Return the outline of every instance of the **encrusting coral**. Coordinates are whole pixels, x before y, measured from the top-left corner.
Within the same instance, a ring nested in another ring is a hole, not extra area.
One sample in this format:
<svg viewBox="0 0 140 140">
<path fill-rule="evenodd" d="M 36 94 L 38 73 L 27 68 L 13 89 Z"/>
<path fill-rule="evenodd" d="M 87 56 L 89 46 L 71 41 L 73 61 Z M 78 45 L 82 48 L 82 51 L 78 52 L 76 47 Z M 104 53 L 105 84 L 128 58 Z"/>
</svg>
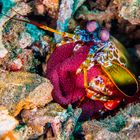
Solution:
<svg viewBox="0 0 140 140">
<path fill-rule="evenodd" d="M 57 18 L 58 11 L 59 5 L 59 0 L 45 0 L 39 1 L 41 0 L 35 0 L 35 6 L 37 10 L 38 14 L 44 14 L 45 12 L 49 13 L 47 14 L 53 18 Z"/>
<path fill-rule="evenodd" d="M 4 106 L 0 106 L 0 139 L 3 140 L 7 139 L 11 138 L 9 139 L 13 138 L 14 140 L 14 135 L 13 131 L 16 127 L 18 124 L 18 122 L 14 117 L 10 116 L 8 111 Z"/>
<path fill-rule="evenodd" d="M 85 1 L 86 0 L 72 0 L 66 1 L 68 0 L 62 0 L 60 5 L 58 17 L 57 24 L 57 30 L 64 32 L 67 31 L 69 26 L 70 20 L 73 16 L 77 10 Z M 60 42 L 62 39 L 62 37 L 57 35 L 55 35 L 55 38 L 56 42 Z"/>
<path fill-rule="evenodd" d="M 110 2 L 108 6 L 109 7 L 106 7 L 105 11 L 101 11 L 95 8 L 94 10 L 89 10 L 87 6 L 85 5 L 84 5 L 77 11 L 76 18 L 78 19 L 91 20 L 95 20 L 101 23 L 103 22 L 103 21 L 107 23 L 109 22 L 117 16 L 117 9 L 116 11 L 117 6 L 112 3 L 114 2 Z"/>
<path fill-rule="evenodd" d="M 64 0 L 62 0 L 61 3 L 60 7 L 59 12 L 57 23 L 57 30 L 65 32 L 63 31 L 67 31 L 68 27 L 68 24 L 70 19 L 72 15 L 72 10 L 74 2 L 73 0 L 68 0 L 70 1 Z M 55 39 L 56 37 L 56 42 L 60 42 L 61 38 L 62 40 L 61 36 L 56 35 Z"/>
<path fill-rule="evenodd" d="M 139 134 L 136 133 L 140 130 L 139 126 L 140 122 L 139 114 L 140 116 L 140 110 L 139 112 L 140 104 L 138 103 L 136 104 L 132 104 L 128 105 L 125 109 L 121 109 L 115 116 L 111 116 L 101 120 L 97 121 L 96 120 L 84 122 L 82 125 L 83 131 L 85 135 L 85 139 L 88 139 L 89 137 L 89 140 L 93 138 L 97 140 L 104 139 L 102 140 L 112 139 L 116 140 L 117 139 L 125 140 L 126 139 L 130 140 L 133 139 L 135 140 L 139 138 Z"/>
<path fill-rule="evenodd" d="M 25 72 L 13 72 L 9 73 L 9 72 L 0 71 L 1 78 L 0 79 L 0 104 L 5 106 L 9 111 L 12 115 L 17 116 L 23 108 L 29 109 L 32 108 L 44 106 L 52 100 L 51 92 L 53 88 L 53 87 L 50 82 L 46 79 L 43 78 L 36 74 L 33 74 Z"/>
<path fill-rule="evenodd" d="M 119 16 L 125 19 L 126 20 L 127 20 L 132 24 L 140 24 L 140 13 L 139 15 L 140 9 L 140 1 L 138 0 L 122 0 L 124 1 L 118 0 L 114 0 L 114 3 L 118 5 L 119 12 Z"/>
<path fill-rule="evenodd" d="M 10 21 L 9 17 L 4 16 L 0 19 L 1 23 L 1 38 L 2 40 L 1 49 L 0 53 L 3 59 L 0 60 L 1 66 L 4 69 L 12 71 L 17 71 L 21 70 L 33 72 L 37 72 L 39 68 L 36 68 L 40 65 L 40 61 L 44 61 L 45 57 L 44 57 L 49 51 L 50 46 L 49 45 L 46 41 L 44 41 L 45 36 L 45 32 L 40 30 L 35 26 L 23 23 L 23 22 L 16 21 L 14 20 Z M 7 14 L 13 19 L 16 15 L 17 17 L 19 16 L 18 12 L 21 14 L 22 15 L 26 15 L 31 12 L 31 8 L 29 4 L 21 3 L 17 3 Z M 19 12 L 19 11 L 23 11 L 21 12 Z"/>
<path fill-rule="evenodd" d="M 25 122 L 26 122 L 28 126 L 32 127 L 33 130 L 38 132 L 38 134 L 42 134 L 44 133 L 44 129 L 45 125 L 49 123 L 51 126 L 52 130 L 54 134 L 54 137 L 52 134 L 52 138 L 56 138 L 58 140 L 68 140 L 70 136 L 71 138 L 72 132 L 73 132 L 76 125 L 78 119 L 80 115 L 82 110 L 79 108 L 78 108 L 75 110 L 74 111 L 70 105 L 67 110 L 62 108 L 59 104 L 54 103 L 50 103 L 44 108 L 29 110 L 25 110 L 23 111 L 21 116 L 24 121 Z"/>
<path fill-rule="evenodd" d="M 0 47 L 0 54 L 1 58 L 5 57 L 5 56 L 8 52 L 4 46 L 2 36 L 2 32 L 6 22 L 9 21 L 9 18 L 4 16 L 3 15 L 0 19 L 0 44 L 1 42 Z M 13 9 L 17 11 L 20 10 L 21 10 L 23 15 L 25 14 L 26 15 L 29 11 L 30 13 L 30 8 L 27 4 L 23 3 L 21 3 L 15 6 L 14 7 Z M 6 7 L 4 10 L 4 7 L 2 12 L 6 12 L 8 11 L 5 11 L 9 9 L 9 12 L 10 13 L 8 13 L 10 17 L 14 17 L 16 14 L 14 11 L 10 10 L 11 7 L 10 8 L 5 2 L 4 6 Z M 12 5 L 13 6 L 13 4 L 10 5 L 10 6 Z"/>
<path fill-rule="evenodd" d="M 98 0 L 96 5 L 95 8 L 93 7 L 94 10 L 89 10 L 87 6 L 86 5 L 82 6 L 78 12 L 77 13 L 76 18 L 78 19 L 91 20 L 96 20 L 101 22 L 106 21 L 104 22 L 109 22 L 113 19 L 118 18 L 122 18 L 129 21 L 130 23 L 135 24 L 139 24 L 140 20 L 140 15 L 138 11 L 139 11 L 140 4 L 139 0 L 122 0 L 124 1 L 118 0 L 112 0 L 108 2 L 103 0 L 103 1 Z M 105 5 L 102 9 L 101 5 Z M 100 10 L 104 10 L 105 11 L 100 11 Z M 96 8 L 97 6 L 97 10 Z M 108 3 L 110 4 L 107 4 Z"/>
</svg>

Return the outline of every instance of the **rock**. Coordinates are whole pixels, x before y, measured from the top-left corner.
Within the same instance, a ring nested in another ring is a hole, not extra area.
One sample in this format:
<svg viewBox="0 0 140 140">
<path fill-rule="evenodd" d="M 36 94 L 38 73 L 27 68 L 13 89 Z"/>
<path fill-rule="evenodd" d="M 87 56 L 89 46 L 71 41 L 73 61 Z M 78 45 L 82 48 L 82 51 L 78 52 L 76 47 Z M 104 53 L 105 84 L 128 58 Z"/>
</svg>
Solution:
<svg viewBox="0 0 140 140">
<path fill-rule="evenodd" d="M 140 115 L 139 107 L 140 109 L 139 103 L 135 103 L 137 104 L 131 104 L 129 105 L 125 108 L 120 110 L 115 116 L 111 116 L 104 119 L 98 120 L 99 121 L 95 120 L 87 121 L 82 124 L 82 127 L 85 139 L 86 139 L 90 140 L 91 138 L 97 140 L 119 140 L 127 140 L 125 139 L 132 140 L 137 140 L 139 139 L 139 135 L 140 125 L 139 127 L 140 122 L 139 113 Z"/>
<path fill-rule="evenodd" d="M 12 116 L 10 116 L 8 111 L 4 106 L 0 106 L 0 139 L 3 140 L 9 139 L 12 140 L 12 139 L 14 140 L 15 138 L 14 133 L 13 131 L 18 124 L 19 122 Z"/>
<path fill-rule="evenodd" d="M 2 136 L 2 135 L 7 133 L 7 132 L 11 131 L 18 125 L 18 121 L 13 117 L 9 115 L 8 111 L 5 107 L 1 106 L 0 107 L 0 136 Z"/>
<path fill-rule="evenodd" d="M 45 106 L 45 105 L 51 101 L 52 101 L 52 97 L 51 94 L 53 87 L 49 81 L 48 79 L 43 78 L 36 74 L 33 74 L 25 72 L 11 72 L 11 73 L 3 71 L 0 71 L 0 104 L 6 107 L 12 115 L 17 116 L 23 108 L 24 109 L 28 109 Z"/>
<path fill-rule="evenodd" d="M 47 12 L 49 16 L 53 18 L 57 18 L 57 16 L 59 5 L 59 0 L 45 0 L 39 1 L 41 0 L 35 0 L 35 6 L 37 10 L 38 15 L 39 14 L 43 14 Z"/>
<path fill-rule="evenodd" d="M 31 127 L 35 132 L 36 130 L 36 134 L 43 134 L 45 129 L 45 125 L 49 123 L 51 125 L 54 136 L 52 136 L 50 131 L 52 130 L 48 129 L 47 134 L 50 140 L 50 137 L 54 139 L 55 138 L 59 140 L 68 140 L 71 136 L 77 123 L 77 121 L 79 117 L 81 114 L 81 110 L 82 109 L 78 108 L 74 110 L 73 110 L 71 106 L 69 106 L 67 110 L 61 107 L 59 104 L 55 103 L 51 103 L 46 106 L 46 107 L 38 109 L 28 110 L 24 110 L 22 113 L 22 118 L 26 124 Z"/>
<path fill-rule="evenodd" d="M 118 0 L 114 0 L 114 3 L 118 5 L 119 11 L 119 16 L 125 19 L 126 20 L 127 20 L 132 24 L 137 25 L 135 24 L 140 24 L 140 1 L 138 0 L 124 0 L 122 1 Z"/>
</svg>

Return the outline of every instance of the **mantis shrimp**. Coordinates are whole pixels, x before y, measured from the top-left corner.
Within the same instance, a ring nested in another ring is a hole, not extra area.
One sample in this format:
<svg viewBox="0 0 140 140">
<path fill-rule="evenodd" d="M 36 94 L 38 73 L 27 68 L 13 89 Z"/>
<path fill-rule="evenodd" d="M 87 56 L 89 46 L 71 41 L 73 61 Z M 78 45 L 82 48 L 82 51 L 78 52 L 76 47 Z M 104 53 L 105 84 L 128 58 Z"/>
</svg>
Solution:
<svg viewBox="0 0 140 140">
<path fill-rule="evenodd" d="M 49 31 L 62 36 L 64 38 L 69 38 L 72 40 L 64 42 L 64 40 L 60 43 L 56 45 L 58 48 L 65 45 L 72 43 L 76 43 L 76 44 L 73 49 L 73 52 L 77 52 L 82 46 L 82 44 L 86 44 L 90 43 L 93 45 L 91 45 L 86 58 L 75 71 L 75 76 L 76 76 L 82 73 L 84 81 L 83 85 L 85 86 L 81 88 L 84 88 L 85 94 L 79 97 L 76 101 L 80 99 L 80 105 L 85 98 L 86 97 L 94 101 L 98 101 L 102 103 L 106 110 L 112 110 L 114 109 L 119 105 L 122 100 L 128 97 L 132 97 L 139 89 L 138 81 L 131 71 L 133 71 L 130 62 L 128 58 L 128 55 L 122 44 L 116 39 L 112 36 L 110 36 L 108 31 L 105 29 L 101 28 L 101 26 L 95 21 L 90 21 L 87 25 L 86 30 L 82 30 L 78 28 L 77 27 L 74 34 L 73 34 L 65 32 L 61 32 L 36 22 L 24 19 L 11 18 L 14 20 L 17 20 L 28 23 L 28 24 L 32 24 L 44 30 Z M 96 75 L 92 79 L 88 77 L 88 71 L 89 71 L 94 67 L 99 67 L 100 69 L 100 75 Z M 61 103 L 61 98 L 58 102 L 59 103 L 63 105 L 67 105 L 70 103 L 76 102 L 74 101 L 69 101 L 65 103 Z M 54 91 L 54 98 L 57 102 L 57 94 L 57 92 Z M 121 94 L 120 98 L 117 96 Z M 6 16 L 10 18 L 9 16 L 5 15 Z M 55 52 L 58 49 L 56 48 Z M 117 93 L 113 93 L 117 91 Z M 120 93 L 117 95 L 115 94 Z M 53 84 L 53 79 L 52 82 Z"/>
</svg>

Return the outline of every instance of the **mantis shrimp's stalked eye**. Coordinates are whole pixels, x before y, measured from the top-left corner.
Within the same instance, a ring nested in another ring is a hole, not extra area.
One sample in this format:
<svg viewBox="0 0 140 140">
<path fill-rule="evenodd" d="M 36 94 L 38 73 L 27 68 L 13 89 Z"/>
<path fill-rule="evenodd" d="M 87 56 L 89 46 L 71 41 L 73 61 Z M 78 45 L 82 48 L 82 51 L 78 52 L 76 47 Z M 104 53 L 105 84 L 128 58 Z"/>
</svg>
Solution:
<svg viewBox="0 0 140 140">
<path fill-rule="evenodd" d="M 100 39 L 104 42 L 108 41 L 110 37 L 110 36 L 109 32 L 105 29 L 102 29 L 99 34 Z"/>
<path fill-rule="evenodd" d="M 91 33 L 94 32 L 98 27 L 99 29 L 99 24 L 95 21 L 91 21 L 87 23 L 86 30 Z"/>
</svg>

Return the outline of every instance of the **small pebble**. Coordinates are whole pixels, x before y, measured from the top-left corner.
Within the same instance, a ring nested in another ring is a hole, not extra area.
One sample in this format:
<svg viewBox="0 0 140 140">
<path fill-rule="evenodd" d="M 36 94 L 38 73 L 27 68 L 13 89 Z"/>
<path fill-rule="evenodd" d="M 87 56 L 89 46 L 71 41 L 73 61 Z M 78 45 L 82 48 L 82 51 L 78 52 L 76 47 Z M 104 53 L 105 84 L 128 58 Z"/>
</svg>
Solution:
<svg viewBox="0 0 140 140">
<path fill-rule="evenodd" d="M 6 48 L 2 47 L 0 49 L 0 59 L 5 57 L 8 53 L 8 50 Z"/>
<path fill-rule="evenodd" d="M 95 31 L 99 26 L 97 22 L 95 21 L 91 21 L 89 22 L 88 22 L 86 27 L 87 31 L 91 33 Z"/>
</svg>

